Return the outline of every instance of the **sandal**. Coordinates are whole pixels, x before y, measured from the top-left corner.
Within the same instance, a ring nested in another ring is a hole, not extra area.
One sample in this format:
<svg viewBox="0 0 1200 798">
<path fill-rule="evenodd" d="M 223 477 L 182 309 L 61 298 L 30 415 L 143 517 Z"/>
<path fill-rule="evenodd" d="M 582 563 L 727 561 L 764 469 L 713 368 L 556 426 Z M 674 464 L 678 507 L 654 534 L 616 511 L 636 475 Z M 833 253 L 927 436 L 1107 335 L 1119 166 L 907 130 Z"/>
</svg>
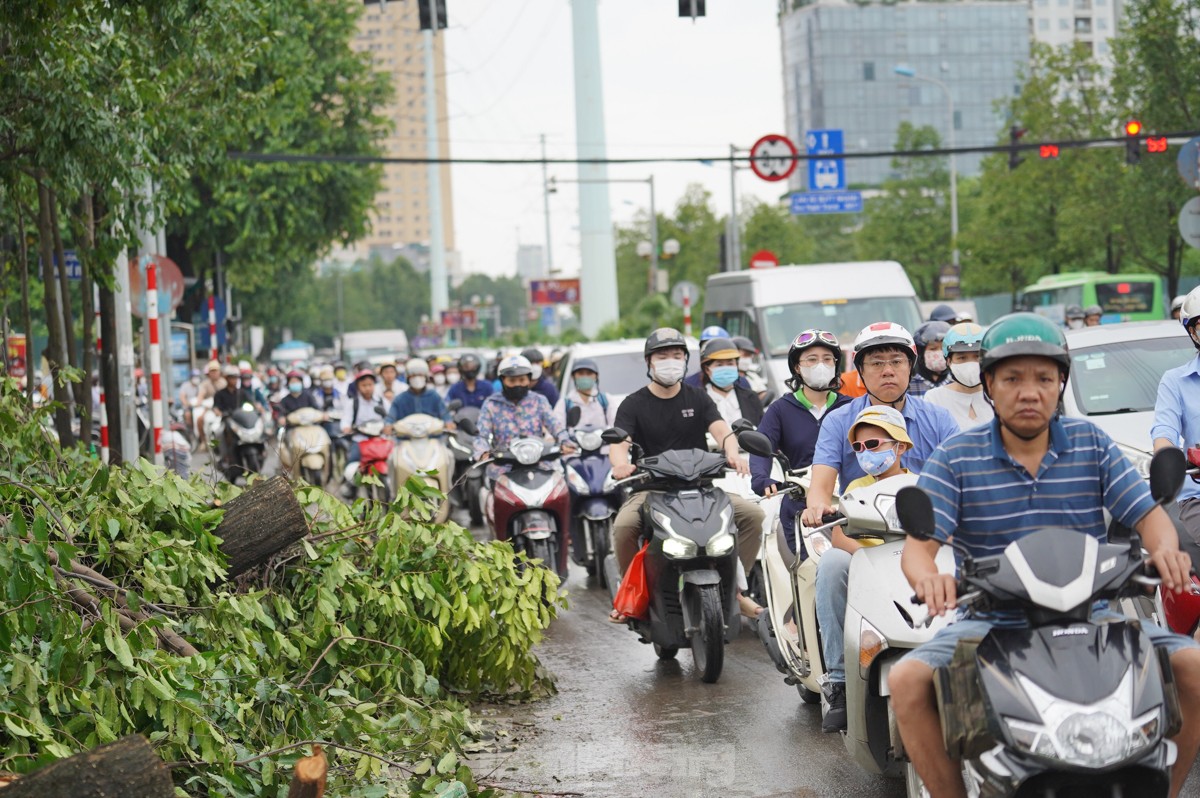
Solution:
<svg viewBox="0 0 1200 798">
<path fill-rule="evenodd" d="M 763 613 L 765 608 L 758 604 L 747 596 L 739 593 L 738 600 L 740 611 L 743 616 L 752 620 L 756 619 Z"/>
<path fill-rule="evenodd" d="M 630 620 L 628 616 L 623 615 L 613 608 L 608 617 L 608 622 L 616 624 L 626 624 Z"/>
</svg>

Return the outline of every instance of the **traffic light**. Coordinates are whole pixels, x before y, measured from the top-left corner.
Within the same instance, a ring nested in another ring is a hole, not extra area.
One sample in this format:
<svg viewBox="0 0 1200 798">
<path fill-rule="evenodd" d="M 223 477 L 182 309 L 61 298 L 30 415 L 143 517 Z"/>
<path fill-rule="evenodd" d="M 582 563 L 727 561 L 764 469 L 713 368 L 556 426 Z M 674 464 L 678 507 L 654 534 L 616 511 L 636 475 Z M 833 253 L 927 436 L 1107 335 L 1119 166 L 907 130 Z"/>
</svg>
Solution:
<svg viewBox="0 0 1200 798">
<path fill-rule="evenodd" d="M 1010 126 L 1010 144 L 1008 164 L 1010 171 L 1016 169 L 1024 160 L 1019 154 L 1018 146 L 1022 137 L 1026 134 L 1027 130 L 1016 125 Z"/>
<path fill-rule="evenodd" d="M 679 17 L 689 17 L 693 19 L 705 16 L 705 0 L 678 0 Z"/>
<path fill-rule="evenodd" d="M 418 0 L 419 30 L 438 30 L 447 28 L 447 19 L 446 0 Z"/>
<path fill-rule="evenodd" d="M 1163 153 L 1167 152 L 1169 143 L 1167 137 L 1152 137 L 1146 137 L 1146 142 L 1147 152 L 1152 153 Z"/>
<path fill-rule="evenodd" d="M 1060 147 L 1056 144 L 1042 144 L 1039 148 L 1039 154 L 1042 159 L 1058 159 L 1060 152 Z"/>
<path fill-rule="evenodd" d="M 1129 165 L 1137 165 L 1140 161 L 1140 135 L 1143 129 L 1141 123 L 1136 120 L 1130 120 L 1125 123 L 1124 128 L 1126 139 L 1125 143 L 1126 157 L 1126 163 Z"/>
</svg>

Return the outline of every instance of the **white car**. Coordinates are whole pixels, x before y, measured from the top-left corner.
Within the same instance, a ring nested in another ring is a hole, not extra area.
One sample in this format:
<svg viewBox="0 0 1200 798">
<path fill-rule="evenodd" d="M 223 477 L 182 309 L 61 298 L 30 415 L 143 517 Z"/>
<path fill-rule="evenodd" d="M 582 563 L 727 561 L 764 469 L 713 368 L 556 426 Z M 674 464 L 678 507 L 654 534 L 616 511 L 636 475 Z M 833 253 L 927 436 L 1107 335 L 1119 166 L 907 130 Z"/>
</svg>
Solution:
<svg viewBox="0 0 1200 798">
<path fill-rule="evenodd" d="M 563 359 L 559 388 L 561 393 L 568 387 L 571 370 L 576 360 L 584 358 L 594 360 L 599 368 L 599 388 L 606 393 L 615 407 L 629 394 L 649 384 L 644 355 L 645 340 L 640 338 L 590 343 L 581 343 L 572 345 Z M 699 371 L 698 342 L 689 338 L 688 376 Z"/>
<path fill-rule="evenodd" d="M 1086 418 L 1104 430 L 1130 458 L 1143 478 L 1147 478 L 1153 443 L 1150 435 L 1158 386 L 1163 374 L 1196 356 L 1196 350 L 1180 323 L 1173 321 L 1152 321 L 1111 324 L 1066 331 L 1071 361 L 1071 372 L 1064 398 L 1065 412 L 1069 416 Z"/>
</svg>

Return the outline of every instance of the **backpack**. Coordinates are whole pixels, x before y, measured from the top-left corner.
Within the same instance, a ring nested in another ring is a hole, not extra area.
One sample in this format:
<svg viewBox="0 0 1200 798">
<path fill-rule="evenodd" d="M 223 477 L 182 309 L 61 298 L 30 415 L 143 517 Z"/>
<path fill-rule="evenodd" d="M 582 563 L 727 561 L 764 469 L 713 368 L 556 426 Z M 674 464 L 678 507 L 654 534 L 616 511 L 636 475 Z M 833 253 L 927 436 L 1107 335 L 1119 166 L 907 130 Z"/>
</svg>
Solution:
<svg viewBox="0 0 1200 798">
<path fill-rule="evenodd" d="M 599 392 L 597 395 L 597 400 L 606 416 L 607 418 L 608 402 L 607 395 L 603 392 Z M 565 399 L 564 409 L 565 413 L 569 415 L 571 409 L 574 403 L 569 397 Z"/>
</svg>

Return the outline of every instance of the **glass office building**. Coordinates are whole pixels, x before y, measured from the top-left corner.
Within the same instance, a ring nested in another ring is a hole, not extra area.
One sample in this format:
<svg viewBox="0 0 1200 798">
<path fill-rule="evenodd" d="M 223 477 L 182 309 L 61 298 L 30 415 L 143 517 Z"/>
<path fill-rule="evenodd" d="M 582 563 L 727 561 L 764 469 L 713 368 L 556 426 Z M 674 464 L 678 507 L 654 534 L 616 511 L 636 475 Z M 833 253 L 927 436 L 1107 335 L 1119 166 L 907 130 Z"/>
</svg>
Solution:
<svg viewBox="0 0 1200 798">
<path fill-rule="evenodd" d="M 904 121 L 936 128 L 945 144 L 948 140 L 949 109 L 945 92 L 933 83 L 894 74 L 894 67 L 902 65 L 945 84 L 953 96 L 955 137 L 958 147 L 994 145 L 1007 132 L 1008 122 L 996 105 L 1019 91 L 1018 69 L 1028 63 L 1030 52 L 1030 6 L 1024 2 L 908 2 L 893 4 L 858 4 L 829 0 L 806 4 L 783 0 L 780 13 L 787 134 L 803 150 L 807 130 L 842 128 L 846 153 L 892 150 L 898 126 Z M 851 185 L 878 185 L 891 174 L 890 158 L 846 160 L 847 181 Z M 977 174 L 982 155 L 961 155 L 956 162 L 961 175 Z M 801 167 L 791 180 L 794 191 L 807 189 L 807 170 Z"/>
</svg>

